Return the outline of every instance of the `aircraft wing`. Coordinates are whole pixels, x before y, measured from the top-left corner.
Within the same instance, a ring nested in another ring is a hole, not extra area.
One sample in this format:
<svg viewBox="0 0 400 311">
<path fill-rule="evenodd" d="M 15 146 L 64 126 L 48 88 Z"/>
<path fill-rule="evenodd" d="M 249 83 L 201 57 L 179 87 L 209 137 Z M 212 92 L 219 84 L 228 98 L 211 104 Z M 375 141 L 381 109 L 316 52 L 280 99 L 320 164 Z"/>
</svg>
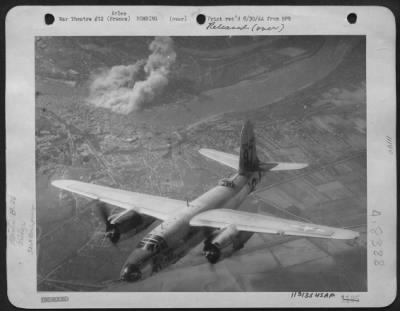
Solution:
<svg viewBox="0 0 400 311">
<path fill-rule="evenodd" d="M 126 209 L 133 210 L 139 213 L 151 216 L 158 219 L 164 220 L 168 218 L 172 215 L 186 208 L 186 202 L 184 201 L 146 194 L 127 191 L 99 185 L 72 180 L 54 180 L 52 185 L 61 189 L 84 196 L 91 199 L 96 200 Z"/>
<path fill-rule="evenodd" d="M 231 225 L 235 226 L 237 230 L 251 232 L 298 236 L 323 238 L 332 239 L 353 239 L 359 236 L 358 232 L 345 229 L 331 227 L 296 221 L 270 216 L 227 209 L 216 209 L 201 213 L 193 217 L 190 222 L 190 226 L 200 226 L 221 229 Z"/>
<path fill-rule="evenodd" d="M 215 150 L 211 149 L 203 148 L 199 150 L 199 153 L 213 160 L 237 170 L 239 166 L 239 156 L 237 155 L 227 153 L 220 151 Z"/>
</svg>

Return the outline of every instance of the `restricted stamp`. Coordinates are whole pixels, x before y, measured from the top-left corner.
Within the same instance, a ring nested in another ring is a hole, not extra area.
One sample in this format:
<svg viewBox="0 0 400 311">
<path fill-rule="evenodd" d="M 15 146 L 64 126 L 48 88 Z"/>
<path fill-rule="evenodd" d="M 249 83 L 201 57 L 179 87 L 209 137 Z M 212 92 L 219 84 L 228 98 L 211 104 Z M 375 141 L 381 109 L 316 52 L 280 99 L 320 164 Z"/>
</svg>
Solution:
<svg viewBox="0 0 400 311">
<path fill-rule="evenodd" d="M 271 307 L 376 307 L 389 305 L 396 297 L 396 159 L 395 24 L 393 14 L 385 7 L 273 7 L 163 7 L 159 6 L 81 7 L 20 7 L 13 8 L 6 18 L 7 264 L 8 299 L 20 308 Z"/>
</svg>

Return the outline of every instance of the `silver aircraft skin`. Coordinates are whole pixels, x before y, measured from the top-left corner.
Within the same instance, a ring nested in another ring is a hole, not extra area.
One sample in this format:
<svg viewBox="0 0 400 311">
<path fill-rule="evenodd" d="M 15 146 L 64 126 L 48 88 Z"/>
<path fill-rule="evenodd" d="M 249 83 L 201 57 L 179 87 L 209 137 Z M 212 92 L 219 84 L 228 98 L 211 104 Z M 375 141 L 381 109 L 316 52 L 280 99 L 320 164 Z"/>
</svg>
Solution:
<svg viewBox="0 0 400 311">
<path fill-rule="evenodd" d="M 243 175 L 236 174 L 228 180 L 234 183 L 234 187 L 218 185 L 200 196 L 188 204 L 188 208 L 168 219 L 155 228 L 140 242 L 138 246 L 130 255 L 124 265 L 121 271 L 121 278 L 128 280 L 136 280 L 147 276 L 153 272 L 158 271 L 181 258 L 192 248 L 196 246 L 202 241 L 213 236 L 213 232 L 204 228 L 190 226 L 190 220 L 196 215 L 208 210 L 221 208 L 228 209 L 237 209 L 259 182 L 261 177 L 261 173 L 256 172 Z M 243 237 L 239 241 L 249 239 L 252 234 L 242 232 Z M 238 244 L 237 249 L 242 247 Z M 206 258 L 209 254 L 205 253 Z"/>
<path fill-rule="evenodd" d="M 242 129 L 239 156 L 209 149 L 200 149 L 199 152 L 205 156 L 237 170 L 237 173 L 229 178 L 221 180 L 218 185 L 191 201 L 187 202 L 127 191 L 70 180 L 59 180 L 51 182 L 56 187 L 88 197 L 97 201 L 121 207 L 127 210 L 117 215 L 104 215 L 106 226 L 106 234 L 113 243 L 118 242 L 120 234 L 134 229 L 138 226 L 147 227 L 153 218 L 162 220 L 161 224 L 156 227 L 147 234 L 130 254 L 122 268 L 120 275 L 121 279 L 128 281 L 142 280 L 179 260 L 200 243 L 204 242 L 203 254 L 209 262 L 214 264 L 223 258 L 226 251 L 232 252 L 242 248 L 254 233 L 286 235 L 332 239 L 353 239 L 359 236 L 358 232 L 344 229 L 312 224 L 270 216 L 236 210 L 255 189 L 267 171 L 302 169 L 308 164 L 296 163 L 262 162 L 257 158 L 255 138 L 252 124 L 248 120 Z M 141 220 L 141 215 L 147 218 L 147 222 Z"/>
</svg>

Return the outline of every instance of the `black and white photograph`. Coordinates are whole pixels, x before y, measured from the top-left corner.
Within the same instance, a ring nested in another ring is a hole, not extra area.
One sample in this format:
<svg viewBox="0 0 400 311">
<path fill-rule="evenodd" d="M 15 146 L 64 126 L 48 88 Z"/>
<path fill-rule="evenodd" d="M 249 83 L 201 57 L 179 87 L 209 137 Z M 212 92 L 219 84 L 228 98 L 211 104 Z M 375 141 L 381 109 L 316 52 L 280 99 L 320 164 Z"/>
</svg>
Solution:
<svg viewBox="0 0 400 311">
<path fill-rule="evenodd" d="M 47 291 L 367 291 L 367 280 L 365 236 L 366 224 L 366 93 L 365 75 L 366 61 L 365 36 L 277 36 L 165 37 L 37 37 L 35 46 L 36 86 L 36 186 L 38 291 Z"/>
<path fill-rule="evenodd" d="M 23 7 L 12 8 L 6 18 L 6 149 L 7 293 L 10 303 L 21 308 L 82 308 L 275 307 L 384 307 L 396 298 L 396 149 L 395 26 L 392 11 L 378 7 L 226 7 L 163 7 L 159 6 L 77 7 Z"/>
</svg>

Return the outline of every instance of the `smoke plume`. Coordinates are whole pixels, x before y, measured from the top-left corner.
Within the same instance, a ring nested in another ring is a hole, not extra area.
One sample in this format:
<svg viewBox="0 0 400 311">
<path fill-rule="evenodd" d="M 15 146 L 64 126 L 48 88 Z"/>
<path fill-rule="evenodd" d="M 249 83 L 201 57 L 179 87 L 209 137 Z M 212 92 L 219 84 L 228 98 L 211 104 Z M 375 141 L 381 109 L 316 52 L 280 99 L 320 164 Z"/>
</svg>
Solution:
<svg viewBox="0 0 400 311">
<path fill-rule="evenodd" d="M 168 77 L 172 66 L 176 59 L 176 54 L 174 50 L 173 41 L 170 37 L 156 37 L 149 45 L 149 50 L 152 52 L 146 60 L 139 60 L 134 64 L 126 66 L 125 65 L 115 66 L 100 73 L 93 78 L 90 87 L 90 102 L 97 106 L 107 108 L 117 113 L 126 114 L 139 109 L 144 105 L 152 100 L 164 90 L 168 83 Z M 140 79 L 144 70 L 145 79 Z"/>
</svg>

